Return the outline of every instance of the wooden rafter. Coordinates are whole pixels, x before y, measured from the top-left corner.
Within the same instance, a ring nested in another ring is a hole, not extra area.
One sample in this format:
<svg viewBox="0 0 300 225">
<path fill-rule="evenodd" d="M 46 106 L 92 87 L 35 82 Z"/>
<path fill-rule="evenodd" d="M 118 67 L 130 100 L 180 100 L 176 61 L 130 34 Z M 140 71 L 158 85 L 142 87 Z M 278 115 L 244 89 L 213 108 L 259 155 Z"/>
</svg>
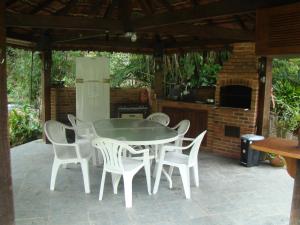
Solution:
<svg viewBox="0 0 300 225">
<path fill-rule="evenodd" d="M 39 28 L 42 29 L 58 29 L 81 30 L 102 30 L 119 31 L 123 30 L 122 25 L 119 21 L 108 19 L 94 19 L 81 17 L 59 16 L 52 16 L 30 15 L 15 14 L 7 13 L 6 16 L 6 26 L 9 27 Z"/>
<path fill-rule="evenodd" d="M 112 14 L 114 9 L 116 8 L 118 1 L 119 0 L 112 0 L 107 7 L 104 14 L 103 18 L 107 18 L 111 17 Z"/>
<path fill-rule="evenodd" d="M 103 5 L 104 1 L 105 0 L 96 0 L 96 3 L 95 4 L 90 6 L 90 11 L 89 9 L 88 15 L 92 15 L 92 16 L 97 14 L 98 13 L 101 6 Z"/>
<path fill-rule="evenodd" d="M 218 17 L 233 15 L 238 15 L 253 12 L 258 8 L 266 7 L 283 4 L 287 2 L 284 0 L 268 0 L 260 1 L 262 0 L 243 1 L 242 5 L 240 0 L 222 0 L 224 1 L 219 1 L 199 7 L 190 9 L 180 10 L 172 12 L 162 14 L 149 17 L 142 18 L 134 22 L 134 27 L 144 29 L 154 28 L 160 27 L 186 22 L 191 22 Z M 297 2 L 296 0 L 291 2 Z"/>
<path fill-rule="evenodd" d="M 213 25 L 194 26 L 189 24 L 182 24 L 175 26 L 175 25 L 167 27 L 164 27 L 164 29 L 159 29 L 147 30 L 154 33 L 158 33 L 162 34 L 171 35 L 175 36 L 178 35 L 196 36 L 202 39 L 216 38 L 217 39 L 225 39 L 241 41 L 253 41 L 255 37 L 255 33 L 253 32 L 243 30 L 235 29 L 231 29 Z"/>
<path fill-rule="evenodd" d="M 131 22 L 129 13 L 127 9 L 122 18 L 125 23 L 124 24 L 119 21 L 110 19 L 100 19 L 82 18 L 62 16 L 43 16 L 27 15 L 7 14 L 7 27 L 22 27 L 48 29 L 53 29 L 84 30 L 104 31 L 108 30 L 112 33 L 122 33 L 131 29 L 130 24 Z M 181 24 L 179 25 L 171 25 L 162 28 L 148 29 L 147 32 L 152 34 L 159 33 L 157 34 L 175 35 L 187 35 L 198 36 L 204 38 L 215 37 L 223 39 L 243 40 L 247 41 L 254 40 L 254 33 L 249 31 L 233 29 L 230 29 L 218 26 L 212 25 L 196 26 L 189 24 Z M 136 29 L 135 31 L 141 33 L 146 32 L 142 30 Z"/>
<path fill-rule="evenodd" d="M 246 25 L 245 23 L 239 15 L 236 15 L 234 16 L 236 20 L 240 27 L 244 30 L 249 30 L 249 29 Z"/>
<path fill-rule="evenodd" d="M 131 23 L 132 5 L 131 0 L 120 0 L 119 2 L 118 0 L 119 14 L 119 18 L 122 22 L 124 29 L 125 32 L 129 31 L 133 31 L 132 23 Z"/>
<path fill-rule="evenodd" d="M 5 6 L 8 7 L 9 7 L 18 1 L 19 0 L 5 0 Z"/>
<path fill-rule="evenodd" d="M 52 2 L 52 0 L 45 0 L 39 4 L 34 8 L 31 10 L 29 14 L 35 14 L 41 11 L 42 10 L 43 10 L 49 6 Z"/>
<path fill-rule="evenodd" d="M 168 11 L 172 12 L 173 10 L 174 12 L 174 9 L 170 2 L 168 1 L 170 0 L 159 0 L 159 1 L 162 5 L 168 9 Z"/>
<path fill-rule="evenodd" d="M 191 2 L 195 8 L 196 7 L 199 5 L 197 0 L 191 0 Z"/>
<path fill-rule="evenodd" d="M 153 10 L 146 1 L 147 0 L 139 0 L 139 2 L 140 6 L 145 14 L 148 15 L 148 16 L 153 14 Z"/>
<path fill-rule="evenodd" d="M 73 7 L 77 4 L 79 0 L 70 0 L 64 7 L 59 10 L 55 12 L 55 15 L 64 15 L 68 14 Z"/>
</svg>

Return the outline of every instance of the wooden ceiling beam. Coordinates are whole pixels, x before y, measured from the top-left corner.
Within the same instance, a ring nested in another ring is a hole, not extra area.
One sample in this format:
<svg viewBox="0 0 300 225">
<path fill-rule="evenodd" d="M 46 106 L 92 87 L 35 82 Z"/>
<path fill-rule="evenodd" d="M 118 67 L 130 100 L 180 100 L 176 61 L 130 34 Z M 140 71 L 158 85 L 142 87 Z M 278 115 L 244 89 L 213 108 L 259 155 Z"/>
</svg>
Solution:
<svg viewBox="0 0 300 225">
<path fill-rule="evenodd" d="M 69 43 L 71 47 L 72 46 L 80 46 L 78 45 L 85 46 L 93 46 L 98 47 L 96 46 L 105 47 L 124 48 L 153 48 L 153 43 L 149 41 L 141 41 L 131 42 L 129 39 L 128 41 L 122 40 L 107 40 L 109 41 L 104 40 L 90 39 L 92 40 L 87 40 L 73 41 Z M 68 46 L 68 43 L 62 43 L 64 44 L 56 43 L 55 43 L 51 46 L 54 48 L 59 48 L 64 46 Z"/>
<path fill-rule="evenodd" d="M 174 9 L 170 2 L 168 1 L 170 0 L 159 0 L 160 3 L 161 1 L 161 3 L 164 7 L 168 9 L 169 13 L 170 12 L 174 11 Z"/>
<path fill-rule="evenodd" d="M 132 31 L 133 31 L 132 22 L 131 23 L 132 6 L 131 0 L 120 0 L 118 1 L 119 13 L 119 18 L 122 22 L 124 29 L 125 32 Z"/>
<path fill-rule="evenodd" d="M 209 39 L 210 38 L 227 39 L 241 41 L 254 41 L 255 39 L 255 33 L 250 31 L 243 30 L 237 29 L 231 29 L 218 26 L 214 25 L 210 25 L 196 26 L 189 24 L 179 24 L 181 25 L 176 25 L 165 27 L 162 29 L 154 29 L 148 30 L 146 31 L 150 31 L 153 33 L 157 33 L 167 35 L 171 35 L 176 36 L 180 35 L 187 36 L 185 35 L 192 36 L 196 36 L 200 38 L 205 38 Z"/>
<path fill-rule="evenodd" d="M 60 16 L 53 16 L 31 15 L 27 15 L 7 13 L 6 16 L 6 26 L 9 27 L 37 28 L 44 29 L 57 29 L 80 30 L 107 30 L 113 32 L 119 32 L 123 30 L 122 24 L 118 21 L 109 19 L 94 19 L 82 17 Z"/>
<path fill-rule="evenodd" d="M 5 0 L 5 7 L 8 8 L 9 7 L 18 1 L 19 0 Z"/>
<path fill-rule="evenodd" d="M 268 7 L 277 5 L 286 4 L 286 0 L 263 0 L 265 1 L 257 0 L 249 0 L 241 2 L 240 0 L 224 0 L 204 5 L 200 7 L 195 7 L 191 9 L 181 10 L 176 11 L 149 17 L 141 18 L 135 21 L 133 25 L 138 29 L 148 29 L 157 27 L 161 27 L 186 22 L 191 22 L 225 16 L 244 14 L 246 13 L 253 12 L 258 8 Z M 292 0 L 288 3 L 297 2 L 297 0 Z"/>
<path fill-rule="evenodd" d="M 42 2 L 37 6 L 31 10 L 29 14 L 35 14 L 48 7 L 52 2 L 52 0 L 46 0 Z"/>
<path fill-rule="evenodd" d="M 105 2 L 102 0 L 96 0 L 96 3 L 93 5 L 91 5 L 90 9 L 88 14 L 91 15 L 98 15 L 96 14 L 100 11 L 99 10 L 103 4 Z"/>
<path fill-rule="evenodd" d="M 103 17 L 104 19 L 106 18 L 110 18 L 112 15 L 113 11 L 116 7 L 118 3 L 118 0 L 112 0 L 107 7 Z"/>
<path fill-rule="evenodd" d="M 197 0 L 191 0 L 191 2 L 195 8 L 196 7 L 199 5 Z"/>
<path fill-rule="evenodd" d="M 139 2 L 140 6 L 145 14 L 146 15 L 148 15 L 149 16 L 153 14 L 153 10 L 145 0 L 139 0 Z"/>
<path fill-rule="evenodd" d="M 56 15 L 65 15 L 69 13 L 72 9 L 78 2 L 80 0 L 70 0 L 65 6 L 54 13 Z"/>
<path fill-rule="evenodd" d="M 248 28 L 242 19 L 239 15 L 235 15 L 235 18 L 240 27 L 244 30 L 250 30 Z"/>
</svg>

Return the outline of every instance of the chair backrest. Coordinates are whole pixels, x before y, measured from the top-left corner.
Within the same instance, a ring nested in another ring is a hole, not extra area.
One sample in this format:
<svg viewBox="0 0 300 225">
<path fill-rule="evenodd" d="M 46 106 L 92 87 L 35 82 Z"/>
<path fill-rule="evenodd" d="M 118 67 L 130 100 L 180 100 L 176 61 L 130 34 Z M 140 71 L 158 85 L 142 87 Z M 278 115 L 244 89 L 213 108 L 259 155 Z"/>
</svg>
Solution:
<svg viewBox="0 0 300 225">
<path fill-rule="evenodd" d="M 175 126 L 177 130 L 178 134 L 178 138 L 175 142 L 176 145 L 178 146 L 182 146 L 183 139 L 185 135 L 189 129 L 190 125 L 190 121 L 188 120 L 183 120 L 181 121 Z"/>
<path fill-rule="evenodd" d="M 157 113 L 153 113 L 149 115 L 146 119 L 148 120 L 155 121 L 165 126 L 169 126 L 168 125 L 170 121 L 170 119 L 168 115 L 164 113 L 159 112 Z"/>
<path fill-rule="evenodd" d="M 59 144 L 64 144 L 68 143 L 67 140 L 66 135 L 66 131 L 65 126 L 64 124 L 57 121 L 52 120 L 48 120 L 50 121 L 45 122 L 44 126 L 44 130 L 47 137 L 52 144 L 61 143 Z"/>
<path fill-rule="evenodd" d="M 68 113 L 68 118 L 71 124 L 74 129 L 75 134 L 76 138 L 82 137 L 88 133 L 89 133 L 93 130 L 91 130 L 91 125 L 89 123 L 82 121 L 74 116 L 75 115 L 69 114 Z"/>
<path fill-rule="evenodd" d="M 96 148 L 100 150 L 103 156 L 104 164 L 104 169 L 111 172 L 122 173 L 124 169 L 123 168 L 122 157 L 127 155 L 126 154 L 127 150 L 131 150 L 134 151 L 130 146 L 120 141 L 112 139 L 106 138 L 96 138 L 92 141 L 92 145 Z"/>
<path fill-rule="evenodd" d="M 204 131 L 196 137 L 192 143 L 192 147 L 189 155 L 188 163 L 189 165 L 193 165 L 197 162 L 198 158 L 198 154 L 200 146 L 205 135 L 207 131 L 206 130 Z"/>
</svg>

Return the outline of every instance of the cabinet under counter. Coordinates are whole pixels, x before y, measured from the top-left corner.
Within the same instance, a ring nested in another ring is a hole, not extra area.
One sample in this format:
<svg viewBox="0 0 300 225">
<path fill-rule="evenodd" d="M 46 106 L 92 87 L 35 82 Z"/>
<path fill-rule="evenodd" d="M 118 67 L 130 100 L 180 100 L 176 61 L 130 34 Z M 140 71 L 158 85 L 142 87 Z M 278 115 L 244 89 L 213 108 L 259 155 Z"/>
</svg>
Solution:
<svg viewBox="0 0 300 225">
<path fill-rule="evenodd" d="M 208 129 L 208 112 L 212 109 L 213 105 L 205 104 L 194 103 L 184 102 L 165 100 L 158 100 L 158 107 L 159 111 L 163 112 L 169 115 L 170 119 L 170 123 L 169 126 L 172 127 L 174 126 L 182 120 L 187 119 L 191 122 L 190 128 L 186 136 L 193 138 L 202 132 Z M 207 134 L 203 141 L 202 145 L 205 146 L 207 145 Z"/>
</svg>

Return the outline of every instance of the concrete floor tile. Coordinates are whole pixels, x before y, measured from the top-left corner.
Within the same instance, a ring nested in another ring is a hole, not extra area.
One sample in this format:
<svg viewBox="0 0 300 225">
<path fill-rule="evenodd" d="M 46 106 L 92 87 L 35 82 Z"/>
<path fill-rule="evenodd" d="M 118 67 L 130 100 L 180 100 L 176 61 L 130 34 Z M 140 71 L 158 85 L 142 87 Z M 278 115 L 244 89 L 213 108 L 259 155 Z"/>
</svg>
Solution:
<svg viewBox="0 0 300 225">
<path fill-rule="evenodd" d="M 293 179 L 288 176 L 285 169 L 275 169 L 266 164 L 256 167 L 247 168 L 240 166 L 238 160 L 230 159 L 203 152 L 199 153 L 199 176 L 200 184 L 199 189 L 191 185 L 191 200 L 186 200 L 183 190 L 181 178 L 176 169 L 172 178 L 174 185 L 173 189 L 168 189 L 168 183 L 163 176 L 157 195 L 149 195 L 147 193 L 144 172 L 139 173 L 133 180 L 133 208 L 125 209 L 124 188 L 121 180 L 117 195 L 113 194 L 110 175 L 106 180 L 103 200 L 99 202 L 98 198 L 102 167 L 94 167 L 90 164 L 90 174 L 91 194 L 84 194 L 83 180 L 81 170 L 78 165 L 72 165 L 67 169 L 61 168 L 58 174 L 55 192 L 49 190 L 50 177 L 53 158 L 53 151 L 50 145 L 46 145 L 39 141 L 35 141 L 13 148 L 11 151 L 13 184 L 16 221 L 17 225 L 94 225 L 153 225 L 180 225 L 184 224 L 211 225 L 283 225 L 288 224 L 293 186 Z"/>
</svg>

